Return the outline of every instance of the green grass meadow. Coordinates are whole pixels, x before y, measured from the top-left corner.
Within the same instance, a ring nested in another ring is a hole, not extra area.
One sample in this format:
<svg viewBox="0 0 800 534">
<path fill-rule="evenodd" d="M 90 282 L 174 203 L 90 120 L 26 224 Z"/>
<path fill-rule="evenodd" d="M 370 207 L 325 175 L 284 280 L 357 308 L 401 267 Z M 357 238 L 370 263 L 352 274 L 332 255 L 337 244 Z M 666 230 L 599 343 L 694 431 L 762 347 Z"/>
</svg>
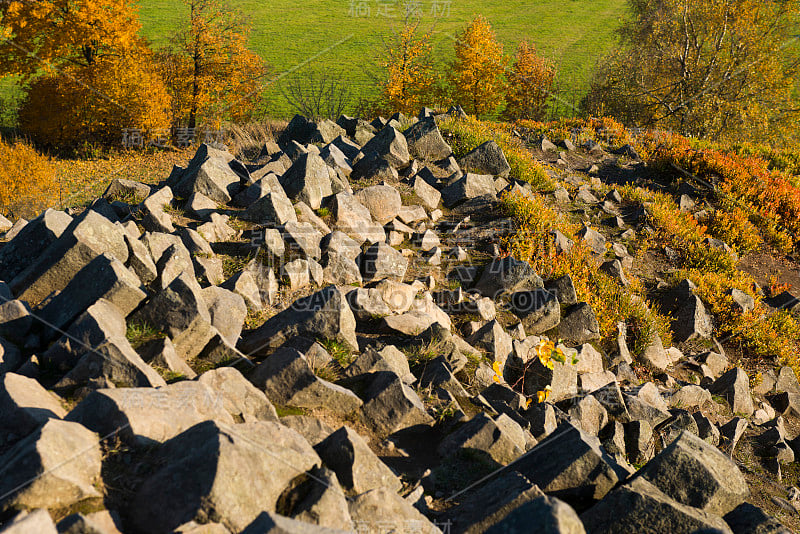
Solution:
<svg viewBox="0 0 800 534">
<path fill-rule="evenodd" d="M 310 1 L 286 0 L 232 0 L 231 5 L 242 11 L 252 27 L 251 46 L 273 67 L 277 81 L 268 84 L 265 93 L 271 115 L 282 118 L 293 113 L 277 87 L 291 76 L 302 75 L 306 71 L 341 77 L 355 97 L 373 94 L 379 54 L 385 44 L 402 25 L 406 7 L 416 6 L 422 16 L 422 30 L 433 29 L 435 57 L 443 66 L 453 56 L 453 35 L 479 12 L 488 18 L 508 53 L 512 53 L 519 41 L 527 39 L 535 43 L 541 54 L 556 61 L 559 66 L 559 82 L 568 103 L 578 100 L 586 88 L 591 71 L 597 59 L 614 47 L 615 31 L 626 11 L 626 0 L 549 0 L 527 1 L 513 0 L 489 2 L 474 0 L 379 0 L 318 0 Z M 144 35 L 156 45 L 165 42 L 186 17 L 186 10 L 180 0 L 142 0 L 139 11 Z"/>
</svg>

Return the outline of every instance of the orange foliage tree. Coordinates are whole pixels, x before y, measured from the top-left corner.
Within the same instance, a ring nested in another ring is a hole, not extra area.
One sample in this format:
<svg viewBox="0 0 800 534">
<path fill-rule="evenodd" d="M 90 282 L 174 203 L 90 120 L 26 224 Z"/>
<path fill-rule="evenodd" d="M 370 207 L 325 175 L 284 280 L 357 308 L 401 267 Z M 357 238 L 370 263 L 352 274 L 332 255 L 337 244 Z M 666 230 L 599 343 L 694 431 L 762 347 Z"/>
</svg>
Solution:
<svg viewBox="0 0 800 534">
<path fill-rule="evenodd" d="M 405 113 L 413 113 L 419 110 L 422 106 L 431 104 L 434 79 L 431 54 L 431 30 L 419 36 L 420 20 L 407 18 L 402 29 L 393 42 L 387 45 L 382 67 L 386 72 L 386 78 L 379 83 L 380 95 L 380 107 L 389 112 L 398 111 Z"/>
<path fill-rule="evenodd" d="M 89 67 L 69 67 L 51 75 L 44 75 L 33 81 L 19 111 L 20 128 L 41 145 L 62 148 L 86 141 L 108 144 L 121 144 L 126 130 L 140 131 L 142 136 L 159 135 L 170 125 L 170 97 L 163 82 L 149 59 L 150 52 L 143 48 L 135 57 L 128 55 L 101 61 Z"/>
<path fill-rule="evenodd" d="M 497 39 L 487 19 L 479 14 L 456 36 L 455 49 L 455 57 L 450 78 L 453 98 L 469 113 L 483 115 L 493 112 L 504 102 L 505 82 L 504 74 L 507 60 L 503 54 L 503 46 Z"/>
<path fill-rule="evenodd" d="M 608 114 L 633 125 L 671 129 L 686 135 L 726 140 L 738 138 L 780 139 L 786 135 L 786 128 L 795 125 L 800 111 L 792 98 L 794 79 L 800 66 L 796 43 L 796 23 L 800 10 L 797 3 L 778 0 L 629 0 L 632 17 L 621 29 L 622 46 L 602 62 L 586 100 L 587 110 L 594 115 Z"/>
<path fill-rule="evenodd" d="M 109 58 L 117 57 L 138 44 L 137 33 L 140 28 L 135 10 L 129 0 L 39 0 L 35 1 L 13 1 L 0 3 L 0 33 L 4 38 L 0 43 L 0 74 L 22 75 L 28 79 L 36 76 L 43 69 L 69 66 L 89 67 Z"/>
<path fill-rule="evenodd" d="M 523 40 L 518 46 L 512 68 L 508 75 L 508 90 L 506 94 L 507 105 L 504 111 L 504 116 L 511 119 L 543 120 L 547 110 L 547 101 L 553 90 L 556 71 L 554 63 L 537 55 L 534 45 Z"/>
<path fill-rule="evenodd" d="M 144 42 L 136 36 L 139 28 L 135 10 L 129 0 L 43 0 L 39 1 L 12 1 L 1 5 L 0 32 L 7 38 L 0 43 L 0 74 L 19 75 L 30 84 L 19 113 L 20 127 L 39 143 L 60 148 L 86 141 L 110 143 L 121 141 L 124 127 L 144 130 L 161 129 L 169 126 L 169 97 L 153 65 L 152 56 Z"/>
<path fill-rule="evenodd" d="M 221 0 L 184 0 L 189 9 L 189 19 L 184 30 L 178 33 L 171 41 L 170 46 L 159 52 L 160 70 L 172 96 L 174 122 L 187 124 L 191 128 L 195 128 L 200 121 L 209 121 L 218 125 L 222 119 L 241 121 L 249 119 L 261 96 L 261 81 L 270 71 L 259 56 L 247 48 L 249 29 L 242 20 L 240 14 L 227 8 Z"/>
<path fill-rule="evenodd" d="M 52 201 L 56 183 L 55 170 L 48 158 L 40 154 L 28 144 L 20 141 L 6 142 L 0 139 L 0 211 L 4 215 L 12 218 L 29 217 L 35 214 Z"/>
</svg>

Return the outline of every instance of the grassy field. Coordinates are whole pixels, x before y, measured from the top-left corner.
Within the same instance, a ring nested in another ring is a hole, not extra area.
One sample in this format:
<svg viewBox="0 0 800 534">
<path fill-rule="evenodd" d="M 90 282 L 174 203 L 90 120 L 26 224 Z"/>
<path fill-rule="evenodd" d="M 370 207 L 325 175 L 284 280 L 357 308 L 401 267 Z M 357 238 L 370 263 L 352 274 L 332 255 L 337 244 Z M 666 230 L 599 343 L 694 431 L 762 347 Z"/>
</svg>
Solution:
<svg viewBox="0 0 800 534">
<path fill-rule="evenodd" d="M 377 55 L 384 43 L 402 23 L 406 0 L 318 0 L 311 2 L 292 0 L 231 0 L 231 4 L 243 12 L 252 26 L 251 46 L 274 68 L 276 81 L 269 83 L 265 93 L 272 115 L 279 117 L 290 115 L 292 111 L 280 93 L 279 86 L 292 76 L 301 75 L 308 70 L 342 78 L 353 93 L 354 100 L 373 91 Z M 525 39 L 534 42 L 541 53 L 559 63 L 559 80 L 568 103 L 578 100 L 586 85 L 595 61 L 614 46 L 614 31 L 626 9 L 625 0 L 596 0 L 591 3 L 579 0 L 542 0 L 535 2 L 516 0 L 485 2 L 474 0 L 416 0 L 424 19 L 423 28 L 434 28 L 436 58 L 443 62 L 452 56 L 453 35 L 478 12 L 487 17 L 510 54 L 518 41 Z M 165 42 L 186 17 L 185 7 L 180 0 L 141 0 L 140 14 L 144 35 L 157 45 Z"/>
</svg>

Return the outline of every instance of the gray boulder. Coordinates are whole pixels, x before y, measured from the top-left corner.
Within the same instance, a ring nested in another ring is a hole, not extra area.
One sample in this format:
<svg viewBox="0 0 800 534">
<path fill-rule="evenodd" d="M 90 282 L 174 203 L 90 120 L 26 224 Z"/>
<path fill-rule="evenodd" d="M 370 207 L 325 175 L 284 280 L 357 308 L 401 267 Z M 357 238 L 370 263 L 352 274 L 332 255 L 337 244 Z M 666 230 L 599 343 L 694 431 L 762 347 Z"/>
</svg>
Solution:
<svg viewBox="0 0 800 534">
<path fill-rule="evenodd" d="M 131 321 L 157 326 L 171 338 L 179 355 L 188 360 L 199 354 L 208 341 L 216 334 L 202 291 L 198 283 L 186 274 L 182 274 L 152 298 L 132 316 Z"/>
<path fill-rule="evenodd" d="M 395 492 L 387 488 L 379 488 L 357 495 L 349 504 L 349 511 L 356 529 L 363 531 L 376 531 L 386 518 L 391 518 L 395 524 L 410 525 L 419 531 L 434 534 L 441 534 L 441 531 L 411 504 Z"/>
<path fill-rule="evenodd" d="M 281 510 L 294 519 L 316 525 L 322 525 L 327 529 L 333 528 L 346 531 L 352 528 L 352 520 L 349 513 L 346 497 L 338 481 L 336 474 L 326 467 L 312 469 L 307 475 L 307 478 L 284 494 L 284 502 L 291 503 L 289 508 Z"/>
<path fill-rule="evenodd" d="M 233 418 L 225 408 L 225 395 L 200 382 L 182 381 L 158 389 L 146 388 L 125 388 L 99 389 L 91 393 L 67 415 L 66 420 L 78 423 L 104 436 L 114 433 L 122 441 L 131 445 L 148 447 L 168 440 L 200 422 L 210 420 L 233 424 Z"/>
<path fill-rule="evenodd" d="M 316 445 L 315 449 L 326 466 L 333 470 L 343 487 L 357 494 L 379 488 L 387 488 L 396 492 L 402 488 L 402 484 L 399 478 L 372 452 L 367 443 L 358 433 L 346 426 L 344 426 Z"/>
<path fill-rule="evenodd" d="M 497 422 L 483 413 L 478 413 L 454 432 L 443 439 L 437 449 L 440 456 L 446 457 L 454 454 L 461 450 L 480 451 L 484 453 L 499 465 L 506 465 L 512 462 L 524 453 L 526 446 L 523 429 L 504 414 L 500 415 Z"/>
<path fill-rule="evenodd" d="M 591 307 L 588 303 L 579 303 L 568 309 L 558 325 L 558 334 L 560 338 L 578 344 L 582 344 L 594 340 L 600 339 L 600 331 L 599 324 Z"/>
<path fill-rule="evenodd" d="M 391 371 L 395 373 L 399 376 L 407 383 L 413 383 L 416 379 L 411 373 L 407 357 L 393 345 L 388 345 L 379 351 L 373 347 L 369 347 L 364 351 L 345 369 L 344 373 L 346 377 L 353 377 L 364 374 L 380 371 Z"/>
<path fill-rule="evenodd" d="M 539 288 L 543 287 L 542 279 L 528 263 L 509 257 L 495 259 L 484 267 L 482 274 L 474 289 L 483 296 L 495 299 L 502 294 L 509 294 L 518 290 Z"/>
<path fill-rule="evenodd" d="M 430 210 L 433 210 L 437 208 L 441 200 L 441 194 L 438 190 L 423 179 L 418 174 L 414 179 L 413 187 L 414 192 L 421 201 L 424 207 Z"/>
<path fill-rule="evenodd" d="M 320 526 L 304 521 L 294 519 L 272 512 L 262 511 L 254 521 L 245 529 L 240 532 L 243 534 L 345 534 L 353 530 L 337 530 L 330 528 Z"/>
<path fill-rule="evenodd" d="M 342 291 L 335 286 L 331 285 L 307 297 L 297 300 L 288 308 L 268 319 L 263 325 L 243 336 L 239 346 L 240 350 L 249 355 L 265 354 L 268 348 L 274 348 L 284 344 L 289 339 L 297 335 L 336 340 L 355 350 L 359 347 L 355 335 L 355 319 Z"/>
<path fill-rule="evenodd" d="M 724 516 L 724 519 L 734 534 L 790 534 L 790 530 L 782 525 L 779 521 L 769 515 L 760 508 L 749 503 L 743 503 L 735 509 Z"/>
<path fill-rule="evenodd" d="M 491 140 L 485 142 L 472 150 L 459 160 L 459 164 L 465 172 L 473 172 L 481 174 L 506 177 L 511 169 L 502 150 L 495 141 Z"/>
<path fill-rule="evenodd" d="M 362 151 L 365 155 L 371 153 L 385 160 L 394 168 L 401 168 L 407 165 L 411 158 L 407 142 L 405 136 L 395 128 L 391 126 L 386 126 L 379 132 L 362 147 Z"/>
<path fill-rule="evenodd" d="M 330 175 L 332 171 L 318 154 L 308 153 L 300 156 L 280 178 L 280 183 L 289 199 L 293 201 L 303 201 L 313 209 L 320 209 L 323 200 L 333 194 Z"/>
<path fill-rule="evenodd" d="M 497 197 L 492 175 L 468 173 L 440 191 L 444 207 L 452 208 L 461 203 L 468 200 L 486 196 L 493 198 Z"/>
<path fill-rule="evenodd" d="M 637 474 L 679 503 L 697 508 L 711 514 L 724 515 L 739 506 L 750 494 L 747 482 L 735 463 L 718 449 L 689 432 L 684 432 L 642 468 Z"/>
<path fill-rule="evenodd" d="M 0 377 L 0 443 L 6 444 L 28 435 L 49 420 L 63 418 L 66 414 L 59 397 L 48 391 L 34 379 L 12 373 L 6 373 Z"/>
<path fill-rule="evenodd" d="M 101 196 L 109 201 L 118 200 L 132 205 L 140 203 L 146 199 L 151 193 L 151 186 L 146 184 L 126 179 L 118 178 L 114 178 Z"/>
<path fill-rule="evenodd" d="M 698 296 L 690 294 L 677 310 L 674 314 L 672 325 L 674 340 L 679 343 L 699 339 L 709 339 L 713 332 L 713 320 Z"/>
<path fill-rule="evenodd" d="M 602 499 L 621 480 L 627 477 L 627 472 L 621 467 L 602 449 L 599 439 L 588 435 L 570 424 L 566 423 L 560 426 L 536 446 L 510 465 L 509 468 L 519 472 L 549 495 L 560 498 L 579 509 L 584 509 L 595 501 Z"/>
<path fill-rule="evenodd" d="M 518 316 L 527 334 L 541 334 L 558 326 L 561 320 L 561 311 L 560 304 L 555 294 L 541 288 L 527 291 L 519 291 L 511 294 L 511 308 L 514 314 Z"/>
<path fill-rule="evenodd" d="M 101 463 L 101 451 L 98 435 L 78 424 L 50 418 L 44 425 L 4 453 L 0 461 L 0 509 L 65 508 L 86 499 L 102 497 L 94 485 L 100 481 Z"/>
<path fill-rule="evenodd" d="M 363 206 L 367 208 L 373 220 L 380 224 L 384 225 L 392 221 L 399 214 L 402 204 L 400 193 L 395 188 L 388 185 L 374 185 L 360 190 L 356 193 L 356 197 Z"/>
<path fill-rule="evenodd" d="M 444 140 L 433 117 L 428 117 L 419 121 L 404 132 L 408 147 L 409 152 L 412 157 L 425 161 L 438 161 L 452 155 L 452 149 Z"/>
<path fill-rule="evenodd" d="M 123 232 L 106 218 L 90 209 L 71 222 L 58 239 L 50 244 L 45 250 L 39 250 L 33 261 L 8 284 L 19 300 L 24 300 L 32 304 L 37 304 L 54 291 L 61 291 L 70 283 L 77 273 L 97 257 L 104 253 L 124 264 L 128 258 L 128 249 L 123 237 Z"/>
<path fill-rule="evenodd" d="M 364 252 L 361 258 L 361 271 L 363 280 L 367 281 L 380 280 L 385 278 L 402 281 L 405 276 L 409 262 L 407 258 L 394 248 L 383 242 L 379 242 L 371 245 Z"/>
<path fill-rule="evenodd" d="M 124 237 L 128 250 L 128 259 L 125 265 L 130 270 L 138 277 L 143 284 L 148 285 L 154 281 L 158 275 L 157 267 L 148 249 L 141 241 L 126 234 Z"/>
<path fill-rule="evenodd" d="M 604 236 L 592 228 L 585 225 L 578 234 L 590 249 L 597 254 L 605 254 L 606 248 L 606 240 Z"/>
<path fill-rule="evenodd" d="M 40 357 L 40 363 L 60 372 L 65 373 L 75 366 L 82 356 L 88 351 L 101 344 L 106 340 L 124 338 L 126 334 L 126 326 L 125 317 L 115 305 L 104 299 L 99 299 L 89 307 L 70 325 L 65 334 L 49 347 Z"/>
<path fill-rule="evenodd" d="M 277 413 L 274 407 L 269 401 L 263 392 L 259 390 L 251 383 L 236 369 L 232 367 L 222 367 L 203 373 L 196 382 L 206 385 L 214 393 L 216 402 L 221 399 L 223 408 L 236 420 L 251 422 L 258 420 L 271 421 L 278 421 Z M 214 409 L 219 408 L 215 404 Z"/>
<path fill-rule="evenodd" d="M 321 250 L 320 246 L 322 238 L 322 234 L 309 223 L 287 222 L 284 227 L 284 234 L 286 242 L 296 246 L 306 258 L 317 260 L 321 258 Z"/>
<path fill-rule="evenodd" d="M 580 516 L 587 533 L 619 534 L 635 532 L 640 533 L 653 533 L 690 534 L 706 530 L 726 534 L 732 533 L 722 518 L 679 503 L 670 498 L 644 479 L 638 477 L 612 492 L 601 501 Z"/>
<path fill-rule="evenodd" d="M 171 216 L 164 211 L 165 207 L 169 206 L 173 199 L 173 194 L 171 189 L 167 185 L 151 195 L 141 204 L 142 220 L 142 225 L 146 231 L 157 232 L 171 233 L 175 231 L 172 221 Z"/>
<path fill-rule="evenodd" d="M 9 521 L 0 527 L 0 533 L 5 534 L 28 534 L 34 532 L 38 534 L 58 534 L 58 531 L 49 513 L 46 509 L 40 508 L 30 512 L 24 511 L 20 512 Z"/>
<path fill-rule="evenodd" d="M 65 375 L 52 387 L 56 390 L 69 390 L 88 383 L 100 379 L 101 383 L 109 383 L 129 387 L 155 387 L 167 385 L 164 379 L 151 367 L 147 365 L 124 337 L 117 337 L 105 340 L 99 345 L 86 352 L 69 372 Z"/>
<path fill-rule="evenodd" d="M 709 388 L 710 393 L 723 396 L 729 403 L 733 412 L 736 414 L 752 415 L 754 411 L 754 407 L 750 391 L 748 375 L 742 369 L 737 367 L 727 372 L 714 382 Z"/>
<path fill-rule="evenodd" d="M 213 148 L 206 144 L 201 144 L 197 151 L 185 170 L 181 170 L 171 175 L 167 182 L 176 196 L 183 198 L 188 198 L 195 192 L 199 192 L 208 198 L 219 203 L 228 203 L 240 191 L 240 183 L 243 177 L 233 169 L 237 168 L 240 172 L 244 169 L 241 165 L 237 166 L 234 157 L 226 151 Z"/>
<path fill-rule="evenodd" d="M 247 314 L 247 306 L 242 296 L 232 291 L 219 287 L 211 286 L 202 290 L 203 298 L 207 305 L 211 324 L 217 331 L 230 345 L 235 346 L 241 334 Z"/>
<path fill-rule="evenodd" d="M 505 469 L 502 473 L 486 482 L 468 490 L 458 497 L 458 503 L 444 512 L 440 519 L 440 524 L 450 522 L 453 532 L 462 532 L 466 534 L 478 534 L 484 532 L 493 525 L 497 524 L 518 508 L 544 495 L 538 487 L 519 473 Z"/>
<path fill-rule="evenodd" d="M 371 375 L 363 397 L 364 403 L 361 409 L 366 423 L 375 432 L 385 436 L 401 429 L 417 425 L 428 425 L 433 423 L 433 418 L 428 414 L 424 405 L 415 391 L 405 384 L 399 376 L 393 372 L 376 372 Z"/>
<path fill-rule="evenodd" d="M 559 303 L 565 305 L 573 305 L 578 303 L 576 291 L 572 279 L 570 275 L 565 275 L 558 278 L 546 281 L 544 288 L 554 293 L 558 299 Z"/>
<path fill-rule="evenodd" d="M 6 238 L 11 240 L 0 249 L 0 279 L 11 281 L 29 266 L 37 261 L 42 252 L 58 239 L 72 222 L 72 217 L 64 212 L 51 209 L 47 209 L 43 213 L 20 229 L 13 239 L 7 234 Z"/>
<path fill-rule="evenodd" d="M 234 426 L 208 421 L 194 426 L 168 441 L 157 451 L 162 467 L 144 481 L 130 501 L 127 512 L 132 527 L 141 531 L 156 532 L 168 532 L 191 520 L 204 521 L 210 516 L 231 530 L 242 531 L 263 511 L 274 512 L 278 499 L 291 481 L 320 463 L 319 458 L 304 438 L 292 430 L 274 422 L 263 422 L 246 423 Z"/>
<path fill-rule="evenodd" d="M 556 498 L 546 496 L 542 496 L 524 504 L 514 510 L 501 521 L 487 530 L 486 534 L 525 534 L 530 532 L 531 524 L 536 525 L 536 532 L 543 534 L 585 534 L 585 530 L 579 516 L 572 507 Z"/>
<path fill-rule="evenodd" d="M 259 286 L 253 273 L 248 270 L 242 270 L 221 284 L 221 288 L 228 290 L 242 297 L 248 310 L 258 311 L 262 309 L 264 304 Z M 270 269 L 268 273 L 274 275 Z"/>
<path fill-rule="evenodd" d="M 116 307 L 124 316 L 135 310 L 146 297 L 140 282 L 121 262 L 108 255 L 104 254 L 97 257 L 77 273 L 61 292 L 43 307 L 38 317 L 48 326 L 50 335 L 57 334 L 54 330 L 63 329 L 81 313 L 100 299 L 104 299 Z"/>
<path fill-rule="evenodd" d="M 334 429 L 318 418 L 313 416 L 301 415 L 289 415 L 281 418 L 280 423 L 294 430 L 303 436 L 311 445 L 315 447 L 322 442 L 329 436 L 334 433 Z"/>
<path fill-rule="evenodd" d="M 362 404 L 361 400 L 352 392 L 342 387 L 319 378 L 315 374 L 308 361 L 303 354 L 294 349 L 284 347 L 279 349 L 255 368 L 248 378 L 258 387 L 264 390 L 270 400 L 279 404 L 311 409 L 325 408 L 335 413 L 345 415 L 358 409 Z"/>
<path fill-rule="evenodd" d="M 243 219 L 263 225 L 283 225 L 289 222 L 297 222 L 297 217 L 294 208 L 286 195 L 281 191 L 272 191 L 250 204 L 242 215 Z"/>
<path fill-rule="evenodd" d="M 336 123 L 328 119 L 317 121 L 310 120 L 297 113 L 292 119 L 277 141 L 278 145 L 284 146 L 293 141 L 304 145 L 314 143 L 320 143 L 325 144 L 329 143 L 339 136 L 347 134 L 345 129 Z"/>
<path fill-rule="evenodd" d="M 362 276 L 358 264 L 352 259 L 341 255 L 335 252 L 325 252 L 321 260 L 321 265 L 323 268 L 323 282 L 338 285 L 362 284 Z"/>
</svg>

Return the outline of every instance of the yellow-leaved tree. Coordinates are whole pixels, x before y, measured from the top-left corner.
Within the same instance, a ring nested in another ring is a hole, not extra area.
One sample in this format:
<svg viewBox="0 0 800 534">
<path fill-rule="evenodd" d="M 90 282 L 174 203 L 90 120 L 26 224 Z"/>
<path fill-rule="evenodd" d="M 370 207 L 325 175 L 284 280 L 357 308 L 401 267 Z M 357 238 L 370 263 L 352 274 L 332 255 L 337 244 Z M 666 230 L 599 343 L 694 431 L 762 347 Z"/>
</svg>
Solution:
<svg viewBox="0 0 800 534">
<path fill-rule="evenodd" d="M 402 112 L 407 114 L 414 113 L 426 105 L 432 105 L 431 101 L 434 82 L 434 77 L 432 64 L 431 31 L 420 34 L 419 29 L 420 21 L 419 17 L 413 20 L 409 17 L 405 19 L 403 28 L 385 48 L 385 56 L 381 66 L 386 72 L 385 78 L 379 82 L 380 96 L 380 106 L 384 112 Z"/>
<path fill-rule="evenodd" d="M 7 37 L 0 44 L 0 74 L 18 75 L 30 85 L 19 112 L 20 128 L 42 145 L 63 148 L 87 142 L 120 143 L 125 128 L 147 131 L 169 127 L 169 96 L 154 66 L 151 54 L 145 42 L 136 35 L 140 27 L 131 0 L 42 0 L 38 1 L 13 1 L 2 4 L 1 32 Z"/>
<path fill-rule="evenodd" d="M 591 114 L 609 114 L 631 125 L 672 129 L 683 134 L 714 139 L 780 140 L 785 143 L 787 129 L 796 129 L 800 107 L 793 99 L 794 81 L 800 66 L 796 34 L 800 7 L 797 2 L 778 0 L 629 0 L 631 18 L 620 28 L 621 47 L 602 61 L 584 105 Z"/>
<path fill-rule="evenodd" d="M 200 122 L 217 127 L 224 118 L 238 122 L 248 120 L 261 98 L 262 80 L 268 75 L 269 70 L 263 60 L 247 47 L 249 29 L 238 12 L 228 8 L 222 0 L 183 0 L 188 8 L 189 19 L 184 30 L 177 33 L 168 47 L 158 53 L 161 72 L 172 97 L 174 121 L 195 129 Z"/>
<path fill-rule="evenodd" d="M 469 113 L 480 115 L 492 113 L 503 103 L 506 84 L 504 75 L 507 61 L 503 53 L 503 46 L 497 39 L 487 19 L 479 14 L 456 36 L 455 49 L 455 58 L 450 77 L 453 99 Z"/>
<path fill-rule="evenodd" d="M 556 70 L 554 63 L 537 55 L 535 46 L 523 40 L 518 46 L 513 65 L 508 75 L 508 90 L 506 94 L 506 107 L 504 111 L 504 116 L 509 119 L 519 119 L 544 120 L 547 110 L 547 102 L 554 89 Z"/>
</svg>

